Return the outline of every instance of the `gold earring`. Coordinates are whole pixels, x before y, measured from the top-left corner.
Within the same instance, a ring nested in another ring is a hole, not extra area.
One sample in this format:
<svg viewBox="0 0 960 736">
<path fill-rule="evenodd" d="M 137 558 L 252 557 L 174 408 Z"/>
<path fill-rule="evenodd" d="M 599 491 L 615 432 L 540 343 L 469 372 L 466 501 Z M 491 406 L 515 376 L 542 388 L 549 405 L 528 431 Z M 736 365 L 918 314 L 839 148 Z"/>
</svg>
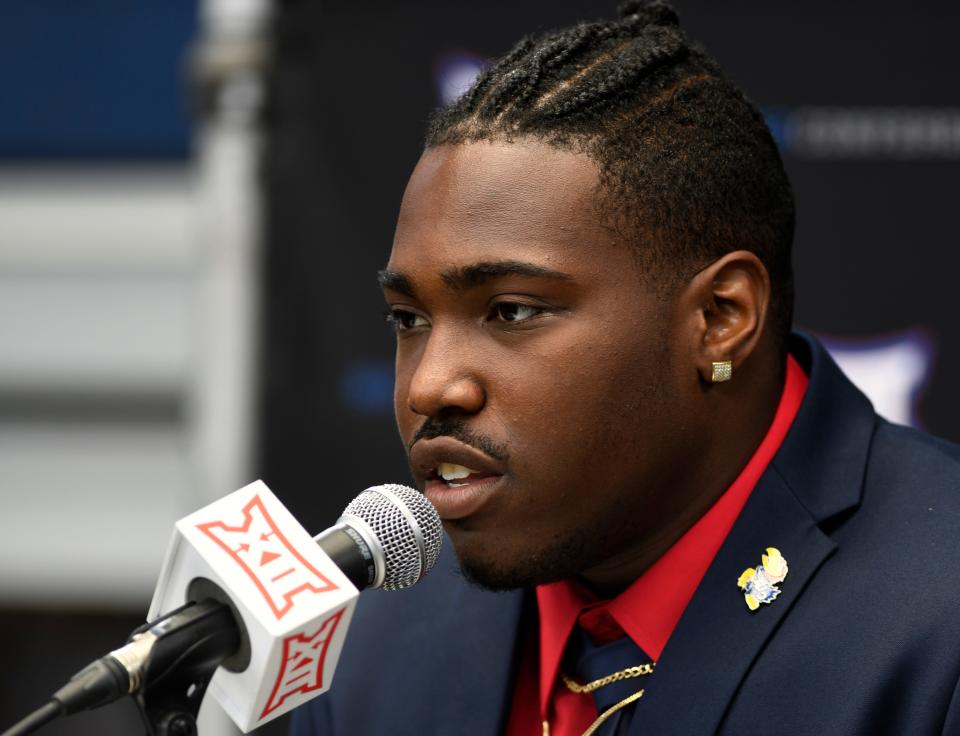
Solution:
<svg viewBox="0 0 960 736">
<path fill-rule="evenodd" d="M 712 369 L 711 380 L 713 383 L 717 383 L 729 381 L 732 377 L 733 371 L 732 361 L 728 360 L 716 361 L 712 362 Z"/>
</svg>

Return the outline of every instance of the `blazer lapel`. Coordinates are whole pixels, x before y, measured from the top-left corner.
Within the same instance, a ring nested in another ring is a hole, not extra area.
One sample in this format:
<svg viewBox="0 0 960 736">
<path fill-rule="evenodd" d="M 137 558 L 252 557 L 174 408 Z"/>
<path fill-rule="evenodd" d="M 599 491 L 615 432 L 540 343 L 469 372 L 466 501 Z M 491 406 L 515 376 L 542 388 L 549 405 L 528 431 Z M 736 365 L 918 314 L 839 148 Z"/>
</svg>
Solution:
<svg viewBox="0 0 960 736">
<path fill-rule="evenodd" d="M 483 603 L 477 606 L 477 592 L 463 587 L 456 609 L 458 613 L 457 629 L 464 640 L 460 654 L 465 658 L 456 662 L 446 682 L 434 684 L 431 696 L 442 710 L 440 733 L 498 733 L 509 709 L 513 686 L 514 665 L 523 599 L 522 593 L 482 594 Z"/>
<path fill-rule="evenodd" d="M 752 664 L 822 564 L 836 550 L 836 544 L 821 528 L 823 522 L 858 505 L 876 419 L 869 401 L 846 379 L 817 341 L 796 335 L 790 351 L 806 366 L 810 380 L 804 402 L 780 450 L 760 480 L 672 634 L 633 718 L 629 734 L 703 734 L 716 732 L 730 704 Z M 790 568 L 778 598 L 750 612 L 736 581 L 745 569 L 759 565 L 762 553 L 770 546 L 780 549 Z"/>
<path fill-rule="evenodd" d="M 649 678 L 643 700 L 638 705 L 630 734 L 702 734 L 715 732 L 737 688 L 763 646 L 800 595 L 815 572 L 836 546 L 822 533 L 777 474 L 768 472 L 758 485 L 698 589 L 665 648 L 654 675 Z M 789 571 L 777 599 L 750 612 L 736 581 L 745 569 L 760 564 L 760 557 L 770 545 L 778 548 L 788 562 Z"/>
<path fill-rule="evenodd" d="M 459 581 L 451 597 L 443 602 L 444 610 L 430 622 L 433 633 L 429 640 L 436 642 L 441 651 L 423 653 L 430 661 L 430 681 L 424 683 L 422 698 L 428 702 L 433 715 L 428 719 L 438 724 L 436 729 L 422 732 L 492 734 L 501 732 L 509 712 L 514 683 L 515 663 L 524 598 L 524 592 L 493 593 L 483 592 Z M 443 642 L 456 642 L 452 646 Z"/>
</svg>

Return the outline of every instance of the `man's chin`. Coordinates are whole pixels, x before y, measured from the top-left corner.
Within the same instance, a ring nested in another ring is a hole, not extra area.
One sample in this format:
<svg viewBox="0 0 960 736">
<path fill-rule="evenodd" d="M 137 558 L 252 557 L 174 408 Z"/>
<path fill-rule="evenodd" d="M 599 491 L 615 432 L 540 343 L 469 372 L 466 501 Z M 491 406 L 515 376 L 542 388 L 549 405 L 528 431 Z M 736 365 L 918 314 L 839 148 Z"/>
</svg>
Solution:
<svg viewBox="0 0 960 736">
<path fill-rule="evenodd" d="M 478 550 L 457 550 L 461 574 L 468 583 L 484 590 L 498 592 L 532 587 L 574 577 L 584 569 L 586 558 L 585 537 L 578 534 L 572 538 L 557 540 L 539 550 L 521 550 L 505 559 L 501 547 L 495 555 L 484 554 Z"/>
</svg>

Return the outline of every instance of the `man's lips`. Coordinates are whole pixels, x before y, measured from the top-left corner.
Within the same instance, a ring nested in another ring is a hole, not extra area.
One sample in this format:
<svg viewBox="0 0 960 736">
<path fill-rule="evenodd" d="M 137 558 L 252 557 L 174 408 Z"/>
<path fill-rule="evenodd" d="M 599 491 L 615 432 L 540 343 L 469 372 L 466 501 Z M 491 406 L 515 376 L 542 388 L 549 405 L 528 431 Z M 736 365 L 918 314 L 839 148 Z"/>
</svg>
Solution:
<svg viewBox="0 0 960 736">
<path fill-rule="evenodd" d="M 476 513 L 488 503 L 498 489 L 506 480 L 503 475 L 477 477 L 472 475 L 456 486 L 449 485 L 441 479 L 433 479 L 426 482 L 423 495 L 432 503 L 441 519 L 447 521 L 463 519 Z"/>
<path fill-rule="evenodd" d="M 422 483 L 429 479 L 436 477 L 439 466 L 443 463 L 450 463 L 469 468 L 479 474 L 487 476 L 503 475 L 506 470 L 503 463 L 491 457 L 484 452 L 449 436 L 441 436 L 428 439 L 418 440 L 411 449 L 409 454 L 411 466 L 417 481 Z"/>
<path fill-rule="evenodd" d="M 449 436 L 418 440 L 410 450 L 410 461 L 414 476 L 443 519 L 459 519 L 474 513 L 485 503 L 506 472 L 504 464 L 481 451 Z M 467 477 L 451 479 L 449 483 L 438 474 L 441 464 L 451 464 L 461 466 L 471 471 Z"/>
</svg>

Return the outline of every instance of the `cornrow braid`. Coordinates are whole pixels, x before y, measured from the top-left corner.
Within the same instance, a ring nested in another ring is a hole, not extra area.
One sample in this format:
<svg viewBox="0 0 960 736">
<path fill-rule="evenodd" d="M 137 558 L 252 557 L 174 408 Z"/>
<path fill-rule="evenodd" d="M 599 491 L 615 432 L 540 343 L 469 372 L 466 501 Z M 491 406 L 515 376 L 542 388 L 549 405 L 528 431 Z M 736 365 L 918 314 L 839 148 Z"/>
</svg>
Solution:
<svg viewBox="0 0 960 736">
<path fill-rule="evenodd" d="M 478 100 L 486 94 L 491 84 L 497 81 L 494 70 L 489 68 L 482 71 L 478 76 L 471 88 L 466 91 L 458 100 L 457 104 L 475 109 Z M 527 54 L 535 46 L 535 39 L 531 37 L 525 37 L 501 60 L 500 65 L 513 65 Z"/>
<path fill-rule="evenodd" d="M 539 89 L 535 86 L 531 86 L 530 92 L 539 91 L 542 95 L 546 90 L 554 88 L 558 81 L 566 77 L 573 70 L 579 71 L 586 67 L 587 62 L 582 61 L 582 57 L 591 51 L 593 46 L 605 39 L 613 36 L 613 30 L 596 24 L 582 24 L 573 29 L 569 37 L 556 38 L 544 46 L 544 53 L 538 60 L 537 78 L 540 82 Z M 517 99 L 512 101 L 513 110 L 507 112 L 508 122 L 513 122 L 524 113 L 524 104 L 528 99 Z"/>
<path fill-rule="evenodd" d="M 599 61 L 593 70 L 594 84 L 585 87 L 572 85 L 560 92 L 549 101 L 531 114 L 528 124 L 535 125 L 542 122 L 537 118 L 558 118 L 567 116 L 588 117 L 598 114 L 603 108 L 615 106 L 631 88 L 642 82 L 643 78 L 654 73 L 659 64 L 666 64 L 687 53 L 687 49 L 677 34 L 658 27 L 644 28 L 638 37 L 629 41 Z"/>
<path fill-rule="evenodd" d="M 477 142 L 534 140 L 589 155 L 597 164 L 601 186 L 600 208 L 610 219 L 612 226 L 636 247 L 637 258 L 658 289 L 673 289 L 722 254 L 738 249 L 752 250 L 768 268 L 774 288 L 771 317 L 784 349 L 791 321 L 793 298 L 791 252 L 795 216 L 793 197 L 777 148 L 759 112 L 727 78 L 705 51 L 685 38 L 673 7 L 660 0 L 629 0 L 618 7 L 618 19 L 596 21 L 522 39 L 507 55 L 481 73 L 472 88 L 451 105 L 434 113 L 428 127 L 426 147 Z"/>
</svg>

